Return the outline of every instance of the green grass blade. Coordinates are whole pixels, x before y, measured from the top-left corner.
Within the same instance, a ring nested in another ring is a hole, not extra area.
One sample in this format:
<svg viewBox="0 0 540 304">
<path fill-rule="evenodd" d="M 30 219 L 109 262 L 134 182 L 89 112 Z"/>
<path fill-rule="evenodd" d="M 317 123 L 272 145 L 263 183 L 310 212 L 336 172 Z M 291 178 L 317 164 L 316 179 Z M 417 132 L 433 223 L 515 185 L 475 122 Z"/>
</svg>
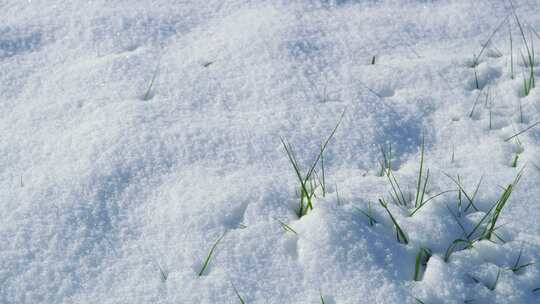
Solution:
<svg viewBox="0 0 540 304">
<path fill-rule="evenodd" d="M 403 244 L 408 244 L 409 241 L 407 237 L 401 228 L 392 214 L 388 208 L 387 204 L 385 203 L 383 199 L 379 199 L 379 202 L 382 207 L 386 210 L 389 216 L 395 227 L 398 242 L 405 243 Z"/>
<path fill-rule="evenodd" d="M 536 122 L 526 128 L 511 136 L 503 140 L 507 142 L 514 138 L 518 136 L 535 127 L 540 124 L 540 121 L 539 121 L 537 122 Z"/>
<path fill-rule="evenodd" d="M 244 300 L 239 293 L 236 287 L 233 284 L 233 288 L 236 295 L 240 303 L 241 304 L 245 304 L 245 301 Z"/>
<path fill-rule="evenodd" d="M 422 136 L 421 151 L 420 164 L 419 175 L 418 173 L 417 189 L 415 199 L 415 205 L 413 206 L 417 207 L 421 202 L 419 202 L 419 197 L 421 189 L 422 181 L 423 167 L 424 159 L 424 155 L 425 141 L 424 136 Z"/>
<path fill-rule="evenodd" d="M 202 276 L 209 263 L 210 260 L 216 248 L 220 241 L 224 238 L 226 234 L 225 233 L 219 238 L 218 238 L 211 248 L 198 275 L 198 276 Z"/>
<path fill-rule="evenodd" d="M 304 180 L 308 180 L 313 172 L 313 171 L 318 163 L 328 144 L 333 137 L 335 133 L 340 125 L 344 117 L 345 113 L 345 111 L 343 111 L 336 125 L 333 129 L 332 131 L 323 144 L 320 152 L 317 156 L 306 176 Z"/>
<path fill-rule="evenodd" d="M 290 232 L 295 234 L 298 235 L 298 233 L 291 227 L 282 221 L 276 218 L 274 218 L 281 226 L 285 232 Z"/>
<path fill-rule="evenodd" d="M 421 247 L 416 257 L 415 266 L 414 276 L 413 277 L 414 281 L 420 281 L 421 271 L 422 266 L 425 266 L 432 255 L 432 254 L 431 250 Z"/>
<path fill-rule="evenodd" d="M 355 206 L 353 206 L 353 208 L 368 218 L 369 222 L 369 225 L 372 226 L 377 223 L 378 223 L 374 217 L 371 214 L 366 212 Z"/>
<path fill-rule="evenodd" d="M 427 203 L 436 198 L 444 194 L 457 191 L 458 190 L 445 190 L 447 191 L 443 191 L 435 195 L 430 197 L 417 207 L 413 209 L 413 210 L 409 215 L 409 216 L 413 216 L 416 212 L 426 205 Z"/>
<path fill-rule="evenodd" d="M 399 205 L 403 206 L 407 206 L 407 201 L 395 176 L 392 171 L 393 170 L 389 170 L 387 176 L 388 179 L 390 183 L 392 189 Z"/>
<path fill-rule="evenodd" d="M 460 239 L 456 239 L 449 245 L 445 253 L 444 257 L 444 261 L 447 262 L 448 262 L 450 257 L 452 253 L 456 251 L 456 247 L 461 244 L 465 244 L 466 245 L 465 249 L 473 247 L 472 246 L 472 242 L 468 241 L 470 240 Z"/>
</svg>

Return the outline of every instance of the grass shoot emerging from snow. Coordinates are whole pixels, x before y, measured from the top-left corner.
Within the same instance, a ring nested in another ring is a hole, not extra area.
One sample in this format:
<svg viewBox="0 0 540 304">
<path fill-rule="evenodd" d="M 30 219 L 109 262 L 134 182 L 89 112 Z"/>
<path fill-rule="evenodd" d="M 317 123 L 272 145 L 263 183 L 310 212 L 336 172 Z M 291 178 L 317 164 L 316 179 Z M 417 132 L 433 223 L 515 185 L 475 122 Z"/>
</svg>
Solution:
<svg viewBox="0 0 540 304">
<path fill-rule="evenodd" d="M 510 269 L 511 270 L 515 273 L 517 273 L 521 270 L 527 267 L 534 265 L 536 263 L 532 262 L 522 264 L 521 262 L 524 245 L 524 243 L 522 243 L 519 253 L 514 264 Z"/>
<path fill-rule="evenodd" d="M 385 209 L 395 227 L 397 241 L 404 244 L 408 244 L 409 241 L 408 238 L 404 232 L 399 225 L 389 209 L 387 204 L 383 199 L 379 199 L 379 202 L 381 206 Z"/>
<path fill-rule="evenodd" d="M 422 269 L 426 267 L 427 265 L 428 260 L 431 258 L 432 254 L 431 250 L 428 248 L 421 247 L 416 257 L 415 266 L 414 276 L 413 277 L 414 281 L 420 281 L 421 277 Z"/>
<path fill-rule="evenodd" d="M 209 264 L 210 260 L 211 259 L 216 248 L 220 241 L 225 237 L 225 233 L 219 238 L 218 238 L 211 248 L 205 260 L 201 269 L 198 274 L 199 277 L 203 275 L 205 271 Z"/>
<path fill-rule="evenodd" d="M 292 145 L 282 138 L 281 141 L 298 180 L 299 185 L 300 197 L 299 207 L 297 211 L 297 214 L 299 218 L 307 214 L 308 211 L 313 209 L 313 198 L 318 187 L 321 186 L 324 194 L 325 190 L 324 165 L 324 159 L 323 155 L 325 150 L 330 142 L 342 121 L 345 113 L 345 110 L 341 115 L 336 125 L 326 140 L 321 146 L 320 151 L 305 175 L 303 175 L 298 161 L 295 155 Z M 315 169 L 319 163 L 321 161 L 323 176 L 322 180 L 319 178 L 313 178 L 317 176 Z"/>
<path fill-rule="evenodd" d="M 244 300 L 239 293 L 236 287 L 233 284 L 233 289 L 240 303 L 241 304 L 245 304 L 245 301 Z"/>
</svg>

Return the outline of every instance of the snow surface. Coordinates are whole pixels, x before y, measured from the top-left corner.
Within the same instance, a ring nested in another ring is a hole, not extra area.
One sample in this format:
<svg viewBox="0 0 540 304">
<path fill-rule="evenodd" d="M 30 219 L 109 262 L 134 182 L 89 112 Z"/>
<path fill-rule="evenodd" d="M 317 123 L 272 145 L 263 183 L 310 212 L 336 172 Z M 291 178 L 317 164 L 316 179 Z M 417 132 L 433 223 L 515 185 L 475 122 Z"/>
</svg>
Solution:
<svg viewBox="0 0 540 304">
<path fill-rule="evenodd" d="M 115 1 L 1 0 L 0 5 L 0 201 L 0 303 L 240 303 L 236 290 L 246 303 L 322 303 L 374 303 L 440 303 L 540 303 L 540 265 L 534 264 L 514 273 L 511 269 L 523 245 L 521 264 L 540 261 L 540 126 L 518 136 L 521 145 L 504 139 L 540 120 L 540 96 L 534 88 L 529 96 L 522 96 L 524 66 L 518 51 L 526 52 L 515 20 L 510 16 L 481 56 L 476 79 L 470 62 L 500 23 L 512 12 L 509 1 L 340 0 L 270 1 L 226 0 L 188 1 Z M 379 176 L 380 145 L 393 144 L 393 170 L 406 194 L 415 190 L 423 133 L 425 137 L 425 168 L 431 169 L 427 196 L 457 187 L 445 174 L 460 178 L 464 188 L 470 194 L 483 176 L 475 201 L 480 211 L 469 210 L 457 220 L 470 231 L 525 165 L 524 175 L 501 214 L 497 232 L 506 242 L 477 241 L 472 249 L 456 251 L 446 263 L 443 255 L 453 240 L 464 236 L 456 220 L 457 192 L 440 195 L 410 218 L 404 208 L 388 205 L 410 240 L 408 245 L 398 243 L 392 222 L 376 200 L 389 197 L 389 180 Z M 298 183 L 280 141 L 280 136 L 292 143 L 303 168 L 307 168 L 344 110 L 346 114 L 324 156 L 328 194 L 315 200 L 314 209 L 300 219 L 296 216 Z M 540 0 L 514 0 L 516 11 L 526 28 L 540 29 Z M 421 246 L 433 252 L 420 282 L 413 281 L 415 258 Z M 197 276 L 213 243 L 225 233 L 202 276 Z M 515 80 L 510 77 L 509 23 L 513 34 Z M 377 224 L 373 226 L 354 207 L 366 210 L 370 201 Z M 517 168 L 511 166 L 516 153 L 520 153 Z M 280 220 L 297 233 L 283 230 Z M 480 101 L 469 117 L 477 96 Z M 540 37 L 533 37 L 535 45 L 540 45 Z"/>
</svg>

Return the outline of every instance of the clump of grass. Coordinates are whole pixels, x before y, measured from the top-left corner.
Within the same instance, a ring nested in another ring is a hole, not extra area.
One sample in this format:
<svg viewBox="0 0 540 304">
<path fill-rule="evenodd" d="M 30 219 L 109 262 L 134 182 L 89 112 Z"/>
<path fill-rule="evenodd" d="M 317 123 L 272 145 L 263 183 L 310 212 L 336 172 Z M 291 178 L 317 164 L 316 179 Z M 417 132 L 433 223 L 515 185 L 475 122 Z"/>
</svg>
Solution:
<svg viewBox="0 0 540 304">
<path fill-rule="evenodd" d="M 526 57 L 522 52 L 521 54 L 522 60 L 524 64 L 528 69 L 528 73 L 523 72 L 523 90 L 524 96 L 528 96 L 530 92 L 535 86 L 535 68 L 536 64 L 534 46 L 533 31 L 530 32 L 530 40 L 527 39 L 524 28 L 516 12 L 512 2 L 510 2 L 512 8 L 512 12 L 519 29 L 523 43 L 525 47 L 526 53 Z"/>
<path fill-rule="evenodd" d="M 406 199 L 404 194 L 400 186 L 398 181 L 392 171 L 390 158 L 391 154 L 386 154 L 382 149 L 383 156 L 383 160 L 386 165 L 384 165 L 384 171 L 380 171 L 382 172 L 386 171 L 386 175 L 390 184 L 392 191 L 390 194 L 392 199 L 395 204 L 401 206 L 405 207 L 409 207 L 409 200 Z M 415 200 L 413 207 L 418 208 L 424 201 L 423 199 L 426 192 L 426 189 L 429 178 L 429 168 L 427 172 L 425 179 L 423 181 L 424 151 L 424 137 L 422 137 L 421 149 L 420 162 L 420 166 L 417 181 Z"/>
<path fill-rule="evenodd" d="M 199 277 L 203 275 L 205 271 L 209 264 L 210 260 L 211 259 L 216 248 L 220 241 L 224 238 L 226 234 L 225 233 L 220 237 L 218 238 L 211 248 L 205 260 L 201 269 L 198 274 Z"/>
<path fill-rule="evenodd" d="M 394 217 L 391 212 L 388 208 L 387 204 L 383 199 L 379 199 L 379 202 L 381 206 L 385 209 L 394 225 L 394 226 L 396 230 L 396 235 L 397 241 L 404 244 L 408 244 L 409 241 L 406 235 L 401 228 Z"/>
<path fill-rule="evenodd" d="M 281 141 L 297 178 L 299 183 L 300 197 L 299 207 L 297 211 L 297 214 L 299 218 L 307 214 L 308 211 L 313 209 L 313 200 L 316 190 L 320 185 L 325 190 L 325 184 L 324 173 L 322 181 L 315 178 L 316 176 L 315 169 L 321 160 L 323 160 L 321 163 L 323 165 L 324 157 L 323 156 L 324 152 L 328 145 L 328 144 L 333 137 L 338 128 L 341 123 L 345 113 L 345 110 L 341 115 L 336 125 L 326 140 L 321 146 L 320 150 L 314 161 L 305 175 L 302 174 L 302 171 L 295 155 L 292 145 L 282 138 Z"/>
<path fill-rule="evenodd" d="M 518 174 L 512 183 L 507 186 L 499 199 L 494 206 L 494 211 L 488 224 L 488 225 L 484 231 L 481 238 L 484 239 L 491 240 L 491 238 L 494 233 L 497 222 L 503 209 L 506 205 L 508 201 L 513 190 L 521 178 L 523 170 L 518 173 Z"/>
<path fill-rule="evenodd" d="M 500 241 L 505 242 L 502 238 L 496 234 L 495 230 L 499 227 L 496 226 L 502 211 L 508 202 L 509 198 L 523 174 L 523 168 L 517 175 L 512 183 L 507 186 L 499 198 L 476 224 L 471 231 L 467 233 L 456 217 L 456 220 L 464 233 L 465 237 L 454 240 L 448 247 L 445 253 L 444 260 L 447 263 L 451 255 L 451 254 L 457 251 L 472 248 L 474 243 L 483 240 L 488 240 L 493 241 L 491 237 L 495 236 Z M 476 188 L 475 193 L 471 198 L 463 189 L 460 183 L 451 177 L 449 176 L 458 186 L 460 190 L 470 202 L 469 206 L 473 206 L 478 212 L 478 209 L 474 206 L 473 201 L 482 179 L 481 178 Z"/>
<path fill-rule="evenodd" d="M 432 255 L 432 251 L 429 248 L 421 247 L 416 257 L 415 266 L 414 276 L 413 277 L 414 281 L 420 281 L 421 279 L 422 268 L 424 268 L 427 266 L 427 262 L 428 262 Z"/>
<path fill-rule="evenodd" d="M 406 199 L 401 187 L 390 166 L 387 167 L 386 175 L 390 184 L 391 188 L 390 196 L 393 202 L 398 206 L 407 208 L 409 212 L 409 216 L 413 216 L 417 212 L 429 202 L 439 196 L 454 190 L 444 191 L 426 199 L 425 198 L 427 191 L 427 187 L 430 175 L 429 168 L 424 173 L 424 156 L 425 144 L 424 137 L 422 137 L 422 141 L 420 149 L 420 161 L 418 174 L 416 182 L 416 189 L 414 203 L 412 201 L 411 195 L 409 195 L 409 199 Z"/>
</svg>

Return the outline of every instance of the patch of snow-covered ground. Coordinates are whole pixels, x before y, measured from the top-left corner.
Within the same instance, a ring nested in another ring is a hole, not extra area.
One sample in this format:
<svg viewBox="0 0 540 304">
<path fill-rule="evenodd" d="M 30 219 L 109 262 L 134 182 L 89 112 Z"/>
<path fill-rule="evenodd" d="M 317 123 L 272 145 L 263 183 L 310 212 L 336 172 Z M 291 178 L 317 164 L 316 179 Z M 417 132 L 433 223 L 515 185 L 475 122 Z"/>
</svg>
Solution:
<svg viewBox="0 0 540 304">
<path fill-rule="evenodd" d="M 222 0 L 194 1 L 114 1 L 4 0 L 0 2 L 0 270 L 0 303 L 241 303 L 290 303 L 364 303 L 539 303 L 540 264 L 540 245 L 540 125 L 508 141 L 504 140 L 540 120 L 540 99 L 537 88 L 524 97 L 523 80 L 529 71 L 521 58 L 528 55 L 509 1 L 335 0 L 274 1 Z M 392 169 L 403 193 L 414 201 L 423 139 L 425 143 L 424 178 L 430 168 L 426 198 L 447 190 L 409 217 L 410 208 L 389 203 L 388 207 L 410 241 L 406 245 L 397 241 L 395 226 L 377 199 L 391 200 L 389 179 L 380 176 L 381 147 L 392 146 Z M 299 184 L 279 137 L 290 142 L 305 173 L 344 111 L 344 118 L 324 154 L 327 195 L 318 194 L 311 211 L 297 218 Z M 454 240 L 466 238 L 524 166 L 523 175 L 496 223 L 496 235 L 465 250 L 462 243 L 446 262 L 445 253 Z M 540 0 L 513 0 L 530 48 L 540 44 Z M 433 254 L 420 271 L 419 281 L 413 281 L 417 256 L 422 247 Z M 223 234 L 202 276 L 198 276 L 211 247 Z M 474 197 L 475 208 L 464 210 L 468 203 L 466 195 Z M 373 214 L 375 226 L 357 208 Z M 465 194 L 452 181 L 459 178 Z M 479 55 L 478 67 L 472 68 L 474 57 Z"/>
</svg>

